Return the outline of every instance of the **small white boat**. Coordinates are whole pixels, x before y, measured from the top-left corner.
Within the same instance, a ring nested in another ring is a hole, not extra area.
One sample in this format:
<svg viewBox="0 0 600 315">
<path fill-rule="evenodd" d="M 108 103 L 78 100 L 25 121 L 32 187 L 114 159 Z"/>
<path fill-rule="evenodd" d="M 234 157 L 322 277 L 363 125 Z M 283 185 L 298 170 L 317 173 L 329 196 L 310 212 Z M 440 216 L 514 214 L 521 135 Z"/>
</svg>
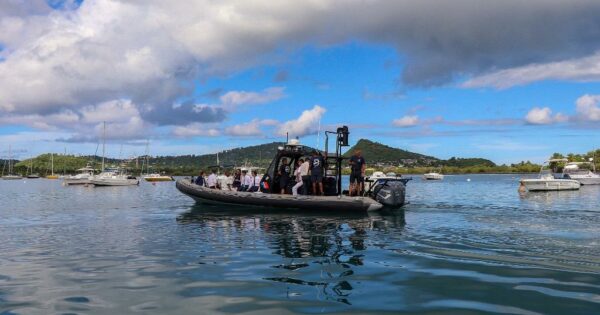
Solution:
<svg viewBox="0 0 600 315">
<path fill-rule="evenodd" d="M 90 166 L 88 165 L 85 167 L 77 170 L 80 172 L 76 175 L 68 176 L 64 178 L 63 183 L 65 185 L 80 185 L 91 184 L 91 180 L 94 176 L 94 172 L 95 170 Z"/>
<path fill-rule="evenodd" d="M 423 175 L 423 179 L 426 180 L 443 180 L 444 176 L 444 175 L 441 174 L 436 172 L 431 172 Z"/>
<path fill-rule="evenodd" d="M 579 181 L 570 179 L 565 179 L 555 178 L 552 172 L 549 168 L 549 164 L 555 162 L 569 162 L 565 159 L 552 159 L 547 161 L 542 165 L 539 178 L 535 179 L 520 179 L 520 186 L 528 191 L 551 191 L 574 190 L 578 190 L 581 185 Z"/>
<path fill-rule="evenodd" d="M 563 170 L 563 178 L 567 179 L 571 179 L 579 181 L 583 185 L 600 185 L 600 174 L 595 173 L 595 166 L 592 158 L 589 162 L 571 162 L 567 163 Z M 582 168 L 583 165 L 589 165 L 591 169 Z"/>
<path fill-rule="evenodd" d="M 89 182 L 95 186 L 125 186 L 138 185 L 139 181 L 136 177 L 126 174 L 117 170 L 108 170 L 108 169 L 103 172 L 97 175 L 93 176 Z"/>
</svg>

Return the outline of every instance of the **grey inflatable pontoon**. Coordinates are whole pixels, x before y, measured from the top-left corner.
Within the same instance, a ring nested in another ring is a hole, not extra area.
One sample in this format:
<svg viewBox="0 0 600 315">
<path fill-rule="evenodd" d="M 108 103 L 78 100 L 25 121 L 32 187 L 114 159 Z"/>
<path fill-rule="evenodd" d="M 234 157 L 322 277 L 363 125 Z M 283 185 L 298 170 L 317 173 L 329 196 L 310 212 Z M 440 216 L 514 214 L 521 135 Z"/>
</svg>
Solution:
<svg viewBox="0 0 600 315">
<path fill-rule="evenodd" d="M 342 155 L 342 146 L 348 146 L 348 127 L 339 127 L 336 132 L 326 131 L 325 152 L 320 152 L 301 146 L 297 140 L 293 140 L 278 148 L 277 153 L 259 183 L 259 192 L 244 192 L 212 189 L 194 184 L 190 178 L 176 181 L 176 188 L 200 203 L 225 204 L 243 206 L 311 210 L 361 212 L 378 210 L 384 207 L 394 209 L 402 207 L 405 203 L 406 184 L 411 179 L 404 179 L 399 176 L 392 178 L 387 177 L 371 181 L 370 188 L 360 197 L 349 197 L 342 187 L 342 165 L 347 158 Z M 320 155 L 324 164 L 323 169 L 325 175 L 323 179 L 324 196 L 306 195 L 294 196 L 290 195 L 292 188 L 295 183 L 292 179 L 282 180 L 279 170 L 283 160 L 290 161 L 289 165 L 293 168 L 301 158 L 305 158 L 310 155 Z M 329 134 L 336 135 L 336 152 L 328 153 Z M 284 191 L 288 194 L 279 194 Z M 283 187 L 281 183 L 287 183 Z"/>
<path fill-rule="evenodd" d="M 338 211 L 347 211 L 354 212 L 375 211 L 380 209 L 384 206 L 370 197 L 326 196 L 307 196 L 301 195 L 297 196 L 265 193 L 229 191 L 212 189 L 191 183 L 189 179 L 179 179 L 176 184 L 177 189 L 189 196 L 198 202 L 209 204 L 223 204 L 243 206 L 264 207 L 307 210 Z"/>
</svg>

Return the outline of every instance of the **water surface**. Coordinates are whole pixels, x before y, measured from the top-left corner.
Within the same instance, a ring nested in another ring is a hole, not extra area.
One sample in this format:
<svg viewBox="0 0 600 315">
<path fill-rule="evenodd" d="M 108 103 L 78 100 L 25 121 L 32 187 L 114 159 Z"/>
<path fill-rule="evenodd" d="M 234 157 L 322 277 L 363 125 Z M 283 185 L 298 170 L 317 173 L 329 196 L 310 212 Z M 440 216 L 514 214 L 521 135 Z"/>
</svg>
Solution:
<svg viewBox="0 0 600 315">
<path fill-rule="evenodd" d="M 196 205 L 191 199 L 178 193 L 173 183 L 142 184 L 138 187 L 62 187 L 57 180 L 0 181 L 0 314 L 245 313 L 267 314 L 328 312 L 438 314 L 599 314 L 600 308 L 600 187 L 584 186 L 580 191 L 518 194 L 518 175 L 447 176 L 442 182 L 415 180 L 409 183 L 408 198 L 411 202 L 402 212 L 367 214 L 335 214 L 253 211 Z"/>
</svg>

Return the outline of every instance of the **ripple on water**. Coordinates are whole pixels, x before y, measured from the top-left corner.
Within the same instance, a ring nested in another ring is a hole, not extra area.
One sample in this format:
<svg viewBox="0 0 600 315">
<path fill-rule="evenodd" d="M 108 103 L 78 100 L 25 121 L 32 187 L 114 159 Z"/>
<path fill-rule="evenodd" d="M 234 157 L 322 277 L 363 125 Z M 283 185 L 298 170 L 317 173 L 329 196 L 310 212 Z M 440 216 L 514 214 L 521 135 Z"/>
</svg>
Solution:
<svg viewBox="0 0 600 315">
<path fill-rule="evenodd" d="M 389 312 L 436 313 L 592 314 L 600 308 L 600 209 L 600 187 L 588 187 L 577 192 L 520 195 L 516 190 L 519 176 L 470 175 L 471 182 L 460 176 L 449 176 L 442 182 L 411 181 L 408 188 L 409 205 L 402 212 L 362 215 L 322 215 L 292 212 L 282 213 L 231 211 L 218 207 L 198 206 L 175 190 L 172 183 L 124 188 L 61 187 L 57 181 L 28 181 L 26 191 L 22 184 L 1 182 L 0 208 L 0 313 L 167 313 L 216 312 L 235 313 L 245 311 L 278 314 L 288 312 Z"/>
</svg>

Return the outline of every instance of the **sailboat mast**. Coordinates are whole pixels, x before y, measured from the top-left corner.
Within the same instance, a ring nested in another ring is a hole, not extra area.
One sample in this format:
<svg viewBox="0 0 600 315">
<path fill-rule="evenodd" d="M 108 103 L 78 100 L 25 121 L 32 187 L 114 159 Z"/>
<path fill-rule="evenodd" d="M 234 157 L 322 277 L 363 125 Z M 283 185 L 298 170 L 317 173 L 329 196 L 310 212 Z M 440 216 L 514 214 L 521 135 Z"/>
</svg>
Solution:
<svg viewBox="0 0 600 315">
<path fill-rule="evenodd" d="M 103 137 L 102 154 L 102 166 L 101 168 L 103 173 L 105 169 L 105 148 L 106 132 L 105 134 L 106 128 L 106 124 L 107 123 L 103 122 Z"/>
<path fill-rule="evenodd" d="M 12 175 L 12 163 L 11 165 L 12 156 L 11 145 L 9 145 L 9 152 L 8 169 L 8 174 L 11 175 Z"/>
</svg>

